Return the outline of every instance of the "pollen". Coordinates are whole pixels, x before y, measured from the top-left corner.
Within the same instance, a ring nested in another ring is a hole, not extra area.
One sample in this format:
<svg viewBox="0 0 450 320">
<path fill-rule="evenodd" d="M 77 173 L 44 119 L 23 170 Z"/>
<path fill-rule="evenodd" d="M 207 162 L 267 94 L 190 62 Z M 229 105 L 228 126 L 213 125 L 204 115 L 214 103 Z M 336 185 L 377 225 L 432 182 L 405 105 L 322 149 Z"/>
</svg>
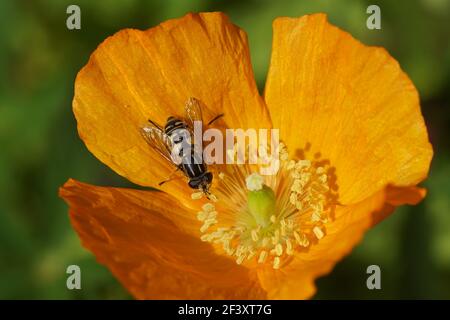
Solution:
<svg viewBox="0 0 450 320">
<path fill-rule="evenodd" d="M 264 182 L 264 178 L 260 175 L 257 173 L 253 173 L 247 177 L 246 180 L 246 185 L 248 190 L 253 191 L 257 191 L 262 189 L 263 187 Z"/>
<path fill-rule="evenodd" d="M 202 198 L 203 196 L 203 192 L 199 191 L 198 192 L 194 192 L 191 194 L 191 198 L 194 200 L 197 200 Z"/>
<path fill-rule="evenodd" d="M 280 162 L 279 170 L 273 175 L 263 175 L 259 174 L 257 165 L 228 165 L 220 172 L 213 188 L 217 197 L 216 202 L 211 201 L 203 205 L 197 215 L 200 222 L 201 241 L 209 242 L 218 250 L 233 258 L 238 265 L 259 266 L 269 265 L 274 269 L 282 269 L 297 252 L 306 250 L 326 237 L 326 223 L 332 219 L 332 213 L 336 203 L 336 197 L 330 183 L 329 165 L 320 160 L 298 159 L 290 159 L 286 147 L 280 143 L 277 155 Z"/>
</svg>

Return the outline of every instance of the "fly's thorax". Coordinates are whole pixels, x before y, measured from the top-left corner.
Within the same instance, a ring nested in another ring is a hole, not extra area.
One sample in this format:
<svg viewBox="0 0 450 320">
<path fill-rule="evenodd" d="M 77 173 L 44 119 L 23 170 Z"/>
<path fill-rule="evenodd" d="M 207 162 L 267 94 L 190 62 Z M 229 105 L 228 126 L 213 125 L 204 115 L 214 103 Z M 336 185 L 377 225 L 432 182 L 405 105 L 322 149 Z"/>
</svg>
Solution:
<svg viewBox="0 0 450 320">
<path fill-rule="evenodd" d="M 188 128 L 187 124 L 182 120 L 172 116 L 168 118 L 166 124 L 164 128 L 165 133 L 169 136 L 172 136 L 177 130 L 181 130 L 186 129 Z"/>
</svg>

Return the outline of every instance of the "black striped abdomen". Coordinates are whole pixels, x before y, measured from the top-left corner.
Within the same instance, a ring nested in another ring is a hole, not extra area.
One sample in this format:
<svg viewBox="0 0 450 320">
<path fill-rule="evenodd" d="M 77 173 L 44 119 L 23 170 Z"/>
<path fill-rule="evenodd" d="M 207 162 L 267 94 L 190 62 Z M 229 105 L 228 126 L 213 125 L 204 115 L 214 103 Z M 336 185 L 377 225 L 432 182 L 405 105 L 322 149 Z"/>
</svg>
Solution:
<svg viewBox="0 0 450 320">
<path fill-rule="evenodd" d="M 181 168 L 189 178 L 193 178 L 197 177 L 201 175 L 207 171 L 207 167 L 205 163 L 203 163 L 201 156 L 197 155 L 194 151 L 194 145 L 191 145 L 191 153 L 182 156 L 182 163 L 180 164 Z"/>
<path fill-rule="evenodd" d="M 200 176 L 207 171 L 207 167 L 205 163 L 203 163 L 202 154 L 196 154 L 194 144 L 192 144 L 193 138 L 189 136 L 188 125 L 181 120 L 174 117 L 169 117 L 165 126 L 165 132 L 171 139 L 173 143 L 173 147 L 181 160 L 179 164 L 180 169 L 190 178 L 195 178 Z"/>
</svg>

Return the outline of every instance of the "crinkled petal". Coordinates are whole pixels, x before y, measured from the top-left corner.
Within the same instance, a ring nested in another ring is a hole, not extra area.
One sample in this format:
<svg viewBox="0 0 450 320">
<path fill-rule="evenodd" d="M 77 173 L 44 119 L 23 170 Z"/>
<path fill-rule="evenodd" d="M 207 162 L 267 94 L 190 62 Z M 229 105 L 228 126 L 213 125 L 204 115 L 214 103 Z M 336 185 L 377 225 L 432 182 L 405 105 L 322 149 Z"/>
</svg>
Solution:
<svg viewBox="0 0 450 320">
<path fill-rule="evenodd" d="M 295 18 L 279 18 L 274 21 L 274 33 L 272 55 L 265 92 L 265 99 L 271 114 L 274 128 L 279 128 L 281 137 L 290 149 L 296 152 L 309 146 L 312 154 L 320 153 L 322 159 L 328 159 L 335 168 L 339 187 L 340 202 L 344 204 L 357 203 L 381 190 L 389 184 L 400 187 L 415 186 L 427 176 L 432 155 L 432 148 L 428 140 L 427 131 L 421 114 L 417 90 L 395 60 L 382 48 L 365 46 L 347 33 L 328 23 L 325 14 L 316 14 Z"/>
<path fill-rule="evenodd" d="M 148 146 L 140 134 L 140 127 L 150 119 L 163 126 L 169 116 L 184 116 L 184 106 L 189 97 L 194 97 L 200 100 L 203 107 L 203 116 L 205 123 L 223 112 L 224 117 L 216 123 L 233 128 L 249 128 L 270 127 L 270 121 L 265 105 L 257 90 L 251 65 L 246 35 L 241 29 L 230 23 L 227 17 L 220 13 L 187 14 L 179 19 L 169 20 L 158 26 L 145 31 L 126 29 L 105 40 L 92 54 L 88 63 L 78 74 L 75 84 L 75 96 L 73 102 L 73 109 L 77 120 L 79 135 L 93 154 L 119 174 L 137 184 L 159 188 L 158 184 L 169 176 L 174 167 Z M 177 179 L 165 184 L 161 188 L 178 198 L 186 200 L 191 192 L 187 186 L 185 179 Z"/>
<path fill-rule="evenodd" d="M 394 206 L 385 202 L 389 197 L 387 191 L 383 190 L 360 203 L 336 208 L 335 219 L 325 225 L 325 236 L 306 250 L 297 252 L 292 260 L 278 270 L 274 270 L 269 266 L 257 270 L 261 285 L 266 291 L 269 299 L 304 299 L 312 297 L 316 291 L 314 283 L 315 279 L 330 272 L 336 263 L 349 253 L 361 240 L 364 234 L 374 223 L 378 222 L 381 216 L 385 217 L 394 211 Z"/>
<path fill-rule="evenodd" d="M 201 241 L 197 236 L 199 224 L 193 217 L 193 213 L 171 196 L 162 192 L 100 187 L 84 184 L 70 179 L 60 190 L 60 194 L 70 206 L 70 219 L 84 246 L 94 254 L 99 262 L 107 266 L 132 295 L 139 299 L 255 299 L 264 298 L 265 294 L 260 287 L 254 273 L 227 258 L 217 255 L 209 244 Z"/>
</svg>

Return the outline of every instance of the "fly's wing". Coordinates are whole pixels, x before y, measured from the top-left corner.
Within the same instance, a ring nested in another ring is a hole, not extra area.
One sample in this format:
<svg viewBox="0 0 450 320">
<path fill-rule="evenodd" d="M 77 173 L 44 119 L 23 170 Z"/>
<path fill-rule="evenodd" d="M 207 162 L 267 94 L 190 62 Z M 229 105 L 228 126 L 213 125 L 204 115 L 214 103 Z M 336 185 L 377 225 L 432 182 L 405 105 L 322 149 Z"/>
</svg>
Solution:
<svg viewBox="0 0 450 320">
<path fill-rule="evenodd" d="M 192 138 L 191 142 L 194 146 L 193 150 L 190 151 L 196 155 L 194 156 L 202 159 L 203 155 L 203 151 L 200 143 L 198 143 L 195 139 L 194 125 L 196 123 L 201 125 L 201 131 L 203 135 L 203 125 L 202 112 L 201 108 L 200 101 L 193 97 L 192 97 L 186 102 L 185 109 L 185 114 L 186 122 Z"/>
<path fill-rule="evenodd" d="M 172 151 L 173 147 L 172 142 L 169 136 L 163 132 L 161 128 L 157 126 L 152 122 L 148 122 L 150 123 L 141 128 L 142 135 L 148 144 L 155 150 L 165 159 L 173 165 L 175 164 L 172 158 Z"/>
<path fill-rule="evenodd" d="M 185 114 L 186 122 L 191 131 L 193 132 L 194 128 L 194 122 L 202 122 L 202 113 L 200 103 L 196 98 L 191 97 L 186 103 L 185 108 Z"/>
</svg>

